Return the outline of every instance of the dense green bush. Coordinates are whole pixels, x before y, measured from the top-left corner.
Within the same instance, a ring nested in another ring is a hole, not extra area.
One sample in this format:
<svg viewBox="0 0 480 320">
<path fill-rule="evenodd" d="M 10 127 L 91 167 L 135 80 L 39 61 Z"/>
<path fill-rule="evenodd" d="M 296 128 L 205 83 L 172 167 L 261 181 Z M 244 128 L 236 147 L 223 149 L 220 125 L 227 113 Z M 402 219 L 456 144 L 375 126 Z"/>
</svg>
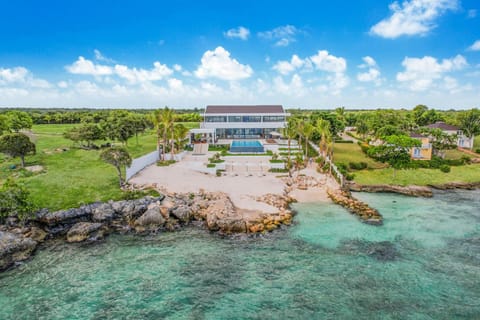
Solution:
<svg viewBox="0 0 480 320">
<path fill-rule="evenodd" d="M 475 152 L 479 154 L 480 154 L 480 148 L 478 149 L 476 149 Z"/>
<path fill-rule="evenodd" d="M 349 168 L 353 170 L 362 170 L 367 168 L 368 166 L 369 165 L 365 162 L 349 162 Z"/>
<path fill-rule="evenodd" d="M 10 177 L 0 188 L 0 222 L 4 220 L 8 216 L 16 215 L 20 221 L 24 222 L 28 218 L 33 215 L 33 213 L 36 207 L 30 198 L 30 195 L 27 189 L 25 189 L 23 185 L 19 184 Z"/>
<path fill-rule="evenodd" d="M 445 164 L 443 166 L 442 164 L 439 168 L 442 172 L 446 173 L 450 172 L 451 169 L 449 168 L 451 167 Z"/>
<path fill-rule="evenodd" d="M 288 171 L 288 169 L 272 168 L 268 170 L 270 171 L 268 172 L 277 173 L 287 173 Z"/>
<path fill-rule="evenodd" d="M 207 163 L 207 168 L 215 168 L 216 166 L 216 164 L 214 163 L 209 163 L 208 165 Z"/>
<path fill-rule="evenodd" d="M 161 167 L 168 166 L 175 163 L 177 161 L 173 160 L 161 160 L 156 163 L 156 165 Z"/>
<path fill-rule="evenodd" d="M 349 144 L 354 143 L 353 141 L 349 140 L 335 140 L 334 143 L 342 143 Z"/>
</svg>

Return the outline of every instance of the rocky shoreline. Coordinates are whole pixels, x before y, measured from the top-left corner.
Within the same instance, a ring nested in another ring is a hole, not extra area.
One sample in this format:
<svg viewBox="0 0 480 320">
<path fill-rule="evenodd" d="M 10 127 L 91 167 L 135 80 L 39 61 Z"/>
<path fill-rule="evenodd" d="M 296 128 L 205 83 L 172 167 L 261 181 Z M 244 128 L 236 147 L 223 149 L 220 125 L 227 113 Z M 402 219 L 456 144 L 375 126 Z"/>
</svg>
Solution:
<svg viewBox="0 0 480 320">
<path fill-rule="evenodd" d="M 225 234 L 245 233 L 251 234 L 271 231 L 283 225 L 290 225 L 293 214 L 288 208 L 293 199 L 287 196 L 268 194 L 256 199 L 273 206 L 279 210 L 275 213 L 254 212 L 236 208 L 225 193 L 217 192 L 205 192 L 201 190 L 197 193 L 179 194 L 169 194 L 156 197 L 147 197 L 135 200 L 111 201 L 104 203 L 95 203 L 71 209 L 52 212 L 44 209 L 36 213 L 34 217 L 22 224 L 14 217 L 9 217 L 4 225 L 0 225 L 0 271 L 6 270 L 31 256 L 39 244 L 55 239 L 63 239 L 68 243 L 85 242 L 93 242 L 101 240 L 110 233 L 129 233 L 144 234 L 178 230 L 184 226 L 197 221 L 210 231 Z"/>
<path fill-rule="evenodd" d="M 351 183 L 347 186 L 349 191 L 378 193 L 382 192 L 389 193 L 396 193 L 409 196 L 420 197 L 432 197 L 433 193 L 432 189 L 443 190 L 459 189 L 466 190 L 474 190 L 480 188 L 480 182 L 474 183 L 454 182 L 443 184 L 431 184 L 427 186 L 423 186 L 411 185 L 407 186 L 391 185 L 363 185 L 355 183 Z"/>
<path fill-rule="evenodd" d="M 375 209 L 371 207 L 366 203 L 359 200 L 352 196 L 350 192 L 341 190 L 332 190 L 328 189 L 327 193 L 329 197 L 333 202 L 342 206 L 350 212 L 355 215 L 363 222 L 367 224 L 374 225 L 378 226 L 383 224 L 383 218 L 381 214 Z"/>
</svg>

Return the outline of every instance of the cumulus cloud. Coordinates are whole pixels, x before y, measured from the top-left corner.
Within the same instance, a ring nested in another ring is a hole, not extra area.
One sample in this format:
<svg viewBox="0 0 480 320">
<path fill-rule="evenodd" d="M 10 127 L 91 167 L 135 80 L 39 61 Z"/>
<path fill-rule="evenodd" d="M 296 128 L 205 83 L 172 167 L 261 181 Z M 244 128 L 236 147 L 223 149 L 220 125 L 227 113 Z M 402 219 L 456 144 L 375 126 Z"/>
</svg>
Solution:
<svg viewBox="0 0 480 320">
<path fill-rule="evenodd" d="M 94 49 L 95 60 L 100 61 L 102 61 L 108 63 L 115 63 L 115 61 L 114 60 L 103 55 L 98 49 Z"/>
<path fill-rule="evenodd" d="M 375 82 L 378 86 L 380 83 L 380 71 L 376 62 L 373 58 L 369 56 L 366 56 L 361 59 L 365 62 L 363 64 L 359 65 L 359 68 L 364 69 L 368 69 L 364 72 L 358 73 L 357 76 L 357 80 L 361 82 Z"/>
<path fill-rule="evenodd" d="M 38 88 L 50 88 L 52 85 L 47 81 L 43 79 L 35 78 L 31 72 L 24 67 L 20 66 L 19 67 L 9 68 L 0 68 L 0 85 L 4 86 L 11 85 L 20 85 L 25 87 Z"/>
<path fill-rule="evenodd" d="M 468 65 L 466 60 L 462 55 L 458 55 L 450 59 L 444 59 L 440 62 L 435 58 L 430 56 L 426 56 L 422 58 L 411 58 L 407 57 L 403 60 L 402 65 L 405 69 L 405 71 L 397 73 L 396 80 L 406 84 L 411 91 L 424 91 L 432 87 L 437 79 L 442 79 L 444 74 L 450 72 L 462 69 Z"/>
<path fill-rule="evenodd" d="M 140 83 L 160 80 L 172 74 L 174 72 L 167 66 L 157 61 L 152 65 L 154 65 L 153 69 L 148 70 L 144 69 L 130 68 L 124 65 L 115 65 L 114 69 L 116 74 L 120 77 L 125 79 L 131 83 Z"/>
<path fill-rule="evenodd" d="M 223 80 L 239 80 L 249 78 L 253 73 L 252 68 L 248 65 L 244 65 L 240 63 L 235 59 L 230 57 L 230 52 L 229 52 L 219 45 L 214 51 L 208 50 L 204 53 L 201 59 L 201 64 L 194 73 L 199 79 L 212 78 L 217 78 Z"/>
<path fill-rule="evenodd" d="M 157 61 L 153 63 L 153 68 L 149 70 L 145 69 L 129 68 L 128 66 L 117 64 L 113 67 L 105 65 L 97 64 L 81 56 L 71 65 L 65 67 L 67 71 L 73 74 L 97 76 L 108 76 L 115 75 L 128 81 L 133 84 L 160 80 L 172 74 L 174 72 L 167 66 Z"/>
<path fill-rule="evenodd" d="M 227 30 L 229 31 L 224 32 L 224 36 L 227 38 L 233 39 L 236 38 L 243 40 L 247 40 L 249 38 L 250 34 L 250 30 L 242 26 L 237 27 L 239 28 L 234 28 Z"/>
<path fill-rule="evenodd" d="M 79 57 L 72 65 L 66 66 L 66 70 L 71 73 L 74 74 L 101 76 L 109 75 L 113 74 L 113 68 L 105 65 L 95 64 L 90 60 L 86 59 L 82 56 Z"/>
<path fill-rule="evenodd" d="M 468 50 L 475 51 L 480 51 L 480 40 L 476 40 L 468 49 Z"/>
<path fill-rule="evenodd" d="M 288 45 L 296 41 L 296 36 L 303 31 L 292 25 L 284 25 L 286 26 L 281 26 L 268 31 L 260 32 L 258 34 L 259 37 L 268 40 L 275 40 L 275 46 L 279 46 L 283 47 Z"/>
<path fill-rule="evenodd" d="M 272 68 L 281 74 L 286 75 L 302 67 L 307 63 L 309 63 L 308 59 L 301 59 L 298 55 L 294 54 L 291 59 L 290 61 L 278 61 Z"/>
<path fill-rule="evenodd" d="M 391 15 L 371 27 L 370 33 L 381 37 L 393 39 L 402 36 L 424 35 L 436 27 L 435 20 L 448 11 L 458 9 L 458 0 L 412 0 L 405 1 L 401 4 L 396 1 L 389 5 Z"/>
<path fill-rule="evenodd" d="M 341 73 L 345 72 L 346 68 L 347 68 L 347 64 L 345 59 L 341 57 L 337 57 L 329 54 L 328 50 L 319 50 L 317 54 L 309 57 L 310 61 L 312 62 L 316 69 L 325 71 L 330 72 Z"/>
</svg>

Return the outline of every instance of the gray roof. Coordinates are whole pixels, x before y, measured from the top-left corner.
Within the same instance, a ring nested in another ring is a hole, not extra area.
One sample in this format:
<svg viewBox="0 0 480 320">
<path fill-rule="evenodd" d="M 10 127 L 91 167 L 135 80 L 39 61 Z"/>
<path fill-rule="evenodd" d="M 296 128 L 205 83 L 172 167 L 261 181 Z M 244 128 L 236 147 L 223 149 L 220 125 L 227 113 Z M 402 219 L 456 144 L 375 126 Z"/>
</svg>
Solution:
<svg viewBox="0 0 480 320">
<path fill-rule="evenodd" d="M 412 138 L 421 138 L 419 139 L 423 138 L 427 138 L 427 137 L 421 134 L 415 133 L 411 133 L 410 136 Z"/>
<path fill-rule="evenodd" d="M 446 131 L 457 131 L 459 128 L 455 126 L 447 124 L 444 122 L 442 122 L 438 121 L 438 122 L 425 126 L 428 128 L 435 129 L 437 128 Z"/>
<path fill-rule="evenodd" d="M 253 114 L 260 113 L 258 114 L 265 113 L 284 113 L 283 106 L 279 105 L 208 105 L 205 112 L 207 114 L 221 114 L 225 113 L 230 114 Z"/>
</svg>

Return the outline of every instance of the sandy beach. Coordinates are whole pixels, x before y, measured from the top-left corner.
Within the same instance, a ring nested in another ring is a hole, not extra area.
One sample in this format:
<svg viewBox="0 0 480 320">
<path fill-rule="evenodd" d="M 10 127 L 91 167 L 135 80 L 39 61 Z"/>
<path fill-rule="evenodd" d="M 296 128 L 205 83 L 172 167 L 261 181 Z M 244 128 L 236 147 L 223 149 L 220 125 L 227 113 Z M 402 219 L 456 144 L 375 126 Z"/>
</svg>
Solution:
<svg viewBox="0 0 480 320">
<path fill-rule="evenodd" d="M 241 174 L 236 176 L 226 175 L 219 177 L 197 171 L 204 167 L 209 156 L 189 156 L 183 160 L 167 167 L 161 167 L 154 165 L 147 167 L 130 180 L 130 183 L 138 185 L 150 185 L 155 184 L 158 188 L 169 192 L 180 193 L 196 192 L 201 189 L 211 192 L 223 192 L 228 194 L 234 205 L 238 208 L 248 210 L 256 210 L 268 213 L 278 212 L 277 208 L 255 200 L 255 198 L 266 194 L 284 194 L 286 183 L 280 178 L 286 174 L 267 173 L 263 176 L 245 176 Z M 312 176 L 321 181 L 321 185 L 317 187 L 310 187 L 306 190 L 293 189 L 289 194 L 299 202 L 321 202 L 330 201 L 326 192 L 326 188 L 336 188 L 336 183 L 332 178 L 327 179 L 326 175 L 320 174 L 312 167 L 301 170 L 300 174 Z M 260 157 L 243 157 L 242 161 L 247 161 L 251 163 L 263 161 Z"/>
</svg>

